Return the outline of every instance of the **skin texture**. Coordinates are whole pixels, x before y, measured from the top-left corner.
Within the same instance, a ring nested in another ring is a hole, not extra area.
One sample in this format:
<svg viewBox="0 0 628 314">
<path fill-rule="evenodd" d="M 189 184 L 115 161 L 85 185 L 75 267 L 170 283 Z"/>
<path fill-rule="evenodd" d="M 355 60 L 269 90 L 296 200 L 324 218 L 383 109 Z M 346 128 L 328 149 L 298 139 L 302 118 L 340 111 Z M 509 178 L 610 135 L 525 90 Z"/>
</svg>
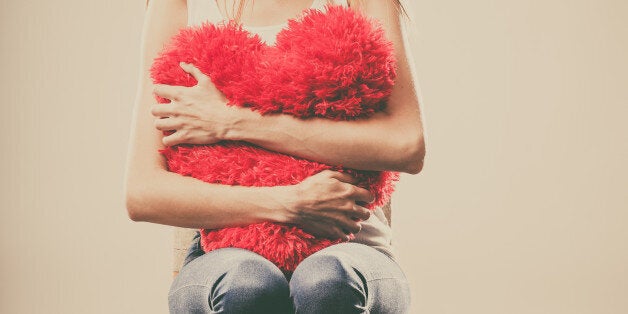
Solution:
<svg viewBox="0 0 628 314">
<path fill-rule="evenodd" d="M 197 76 L 198 84 L 192 87 L 154 86 L 148 72 L 152 61 L 163 46 L 187 21 L 186 0 L 151 0 L 147 8 L 141 43 L 141 65 L 134 109 L 125 180 L 126 203 L 129 216 L 133 221 L 143 221 L 188 228 L 220 228 L 266 221 L 293 223 L 318 236 L 332 238 L 346 237 L 361 230 L 360 221 L 368 219 L 370 212 L 362 206 L 373 198 L 369 192 L 351 184 L 353 179 L 339 172 L 323 171 L 293 186 L 259 187 L 228 186 L 208 183 L 167 171 L 165 160 L 157 150 L 178 143 L 211 143 L 223 139 L 242 139 L 273 150 L 330 164 L 340 164 L 357 169 L 374 170 L 393 170 L 417 173 L 422 169 L 424 151 L 423 134 L 417 97 L 409 68 L 399 27 L 399 17 L 393 5 L 381 0 L 364 8 L 366 13 L 384 22 L 387 35 L 395 44 L 399 68 L 397 81 L 389 102 L 389 110 L 364 121 L 334 122 L 323 119 L 299 120 L 286 115 L 261 116 L 245 108 L 227 107 L 224 98 L 207 77 L 190 66 L 181 65 L 189 72 Z M 173 100 L 171 106 L 156 106 L 153 92 Z M 162 129 L 176 129 L 175 137 L 163 136 Z M 257 0 L 256 8 L 273 5 Z M 158 109 L 174 109 L 178 112 L 163 112 Z M 259 22 L 255 25 L 272 24 Z"/>
</svg>

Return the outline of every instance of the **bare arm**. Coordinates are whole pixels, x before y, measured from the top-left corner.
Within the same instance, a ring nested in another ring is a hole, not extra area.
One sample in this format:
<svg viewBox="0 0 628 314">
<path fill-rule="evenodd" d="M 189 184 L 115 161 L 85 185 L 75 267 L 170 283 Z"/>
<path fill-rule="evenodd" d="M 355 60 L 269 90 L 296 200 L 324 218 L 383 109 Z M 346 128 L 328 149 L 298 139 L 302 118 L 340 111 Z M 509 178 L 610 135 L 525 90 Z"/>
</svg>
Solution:
<svg viewBox="0 0 628 314">
<path fill-rule="evenodd" d="M 168 172 L 163 158 L 157 151 L 163 147 L 161 142 L 162 134 L 153 127 L 153 120 L 148 108 L 154 103 L 152 83 L 148 72 L 152 61 L 165 42 L 181 28 L 186 25 L 187 11 L 186 0 L 153 0 L 148 3 L 142 36 L 141 66 L 139 75 L 138 90 L 134 107 L 126 175 L 126 186 L 127 206 L 131 219 L 191 228 L 218 227 L 279 218 L 273 216 L 279 211 L 279 201 L 273 198 L 274 193 L 269 193 L 270 188 L 246 188 L 208 184 L 190 177 L 185 177 L 175 173 Z"/>
<path fill-rule="evenodd" d="M 357 169 L 374 170 L 392 170 L 416 174 L 422 169 L 425 152 L 425 144 L 417 91 L 410 67 L 407 51 L 409 47 L 405 42 L 400 23 L 400 17 L 391 1 L 364 1 L 364 13 L 382 22 L 387 36 L 394 44 L 396 57 L 398 64 L 398 73 L 386 112 L 379 113 L 369 119 L 356 121 L 333 121 L 321 118 L 305 120 L 298 119 L 288 115 L 273 115 L 261 116 L 254 112 L 242 112 L 240 121 L 226 133 L 231 139 L 244 140 L 272 150 L 329 164 L 340 164 Z"/>
<path fill-rule="evenodd" d="M 211 82 L 195 88 L 179 86 L 159 85 L 157 92 L 162 97 L 177 95 L 184 106 L 154 106 L 153 113 L 158 119 L 155 126 L 160 130 L 177 130 L 162 140 L 168 146 L 181 143 L 208 144 L 221 140 L 243 140 L 279 152 L 333 165 L 341 165 L 362 170 L 392 170 L 416 174 L 422 169 L 425 152 L 425 142 L 417 89 L 410 62 L 406 34 L 402 33 L 400 17 L 392 1 L 367 1 L 363 10 L 364 14 L 381 22 L 387 37 L 393 42 L 398 66 L 397 77 L 385 112 L 378 113 L 368 119 L 355 121 L 333 121 L 322 118 L 302 120 L 289 115 L 278 114 L 262 116 L 246 108 L 224 106 L 228 102 Z M 192 65 L 181 66 L 200 81 L 208 81 L 207 76 Z"/>
<path fill-rule="evenodd" d="M 178 30 L 186 25 L 187 9 L 185 0 L 151 0 L 148 4 L 142 36 L 141 63 L 137 93 L 133 112 L 132 129 L 127 160 L 125 183 L 126 204 L 129 216 L 133 221 L 143 221 L 189 228 L 219 228 L 265 221 L 287 222 L 300 224 L 309 227 L 319 224 L 325 226 L 318 231 L 319 235 L 339 237 L 344 236 L 344 231 L 357 232 L 360 225 L 351 218 L 367 219 L 369 210 L 355 204 L 355 200 L 366 201 L 370 198 L 369 192 L 349 184 L 352 179 L 332 173 L 321 174 L 298 185 L 269 187 L 248 187 L 211 184 L 192 178 L 169 172 L 164 159 L 157 150 L 163 148 L 162 133 L 154 128 L 154 120 L 149 109 L 155 102 L 149 70 L 153 60 L 163 46 Z M 324 206 L 310 206 L 306 202 L 313 204 L 328 203 Z"/>
</svg>

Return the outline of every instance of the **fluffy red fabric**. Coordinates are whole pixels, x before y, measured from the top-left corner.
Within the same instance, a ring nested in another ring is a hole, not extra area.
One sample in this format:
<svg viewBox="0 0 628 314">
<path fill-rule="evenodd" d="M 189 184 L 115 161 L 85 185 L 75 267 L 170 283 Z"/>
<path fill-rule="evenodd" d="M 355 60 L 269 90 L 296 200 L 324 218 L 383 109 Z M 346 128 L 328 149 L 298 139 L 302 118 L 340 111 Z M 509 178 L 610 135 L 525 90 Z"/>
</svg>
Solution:
<svg viewBox="0 0 628 314">
<path fill-rule="evenodd" d="M 180 68 L 179 61 L 192 63 L 208 76 L 229 101 L 229 105 L 245 106 L 262 114 L 276 113 L 289 114 L 302 118 L 320 117 L 337 120 L 367 118 L 374 113 L 384 109 L 396 76 L 396 65 L 392 43 L 385 38 L 384 31 L 379 23 L 349 8 L 337 5 L 326 5 L 325 10 L 308 9 L 298 18 L 289 20 L 287 26 L 278 33 L 275 46 L 270 46 L 232 21 L 218 25 L 205 22 L 200 26 L 182 28 L 153 62 L 150 73 L 154 83 L 189 86 L 195 86 L 196 80 Z M 399 174 L 395 172 L 362 171 L 324 164 L 274 152 L 243 142 L 222 142 L 212 145 L 195 145 L 183 144 L 160 150 L 167 160 L 170 171 L 212 183 L 248 186 L 271 186 L 296 184 L 326 168 L 350 173 L 359 178 L 358 185 L 368 189 L 375 194 L 375 201 L 367 206 L 370 210 L 389 201 Z M 227 247 L 245 248 L 264 256 L 286 272 L 291 272 L 301 260 L 320 249 L 342 241 L 316 238 L 295 226 L 267 222 L 240 227 L 201 231 L 201 243 L 204 251 Z M 159 103 L 166 103 L 170 100 L 155 96 Z"/>
</svg>

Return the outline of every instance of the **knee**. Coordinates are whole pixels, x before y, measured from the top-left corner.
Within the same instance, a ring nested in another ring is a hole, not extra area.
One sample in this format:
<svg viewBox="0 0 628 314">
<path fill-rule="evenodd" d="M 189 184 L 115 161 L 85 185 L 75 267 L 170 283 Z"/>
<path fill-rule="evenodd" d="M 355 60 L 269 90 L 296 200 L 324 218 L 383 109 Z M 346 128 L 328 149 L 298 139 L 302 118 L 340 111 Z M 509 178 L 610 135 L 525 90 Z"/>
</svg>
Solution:
<svg viewBox="0 0 628 314">
<path fill-rule="evenodd" d="M 290 285 L 296 291 L 317 291 L 332 294 L 332 288 L 344 288 L 349 285 L 354 278 L 356 274 L 352 267 L 344 261 L 333 255 L 313 255 L 303 261 L 297 268 L 293 274 Z"/>
<path fill-rule="evenodd" d="M 224 285 L 228 291 L 240 291 L 244 294 L 251 294 L 255 295 L 275 291 L 288 291 L 288 284 L 286 279 L 282 272 L 273 264 L 269 261 L 260 257 L 241 260 L 234 262 L 232 267 L 225 273 L 219 285 Z"/>
<path fill-rule="evenodd" d="M 232 266 L 214 285 L 214 290 L 211 295 L 212 303 L 216 309 L 221 308 L 226 312 L 233 313 L 271 312 L 284 311 L 278 308 L 284 305 L 287 306 L 289 299 L 289 289 L 287 280 L 281 271 L 273 264 L 269 261 L 261 257 L 252 258 L 235 261 Z"/>
<path fill-rule="evenodd" d="M 198 285 L 188 285 L 173 289 L 172 285 L 168 297 L 169 313 L 207 313 L 211 311 L 211 308 L 208 302 L 209 291 L 209 287 Z"/>
<path fill-rule="evenodd" d="M 316 313 L 320 312 L 331 313 L 363 313 L 366 301 L 366 281 L 360 272 L 350 264 L 347 260 L 331 254 L 319 254 L 310 256 L 306 259 L 296 268 L 290 281 L 290 293 L 298 312 Z"/>
<path fill-rule="evenodd" d="M 202 309 L 206 312 L 245 313 L 279 313 L 288 312 L 291 307 L 289 300 L 289 289 L 287 280 L 282 272 L 273 263 L 254 253 L 240 249 L 226 248 L 220 250 L 220 258 L 211 258 L 207 255 L 185 266 L 172 284 L 169 295 L 169 304 L 172 312 L 177 312 L 178 308 L 190 310 L 195 309 Z"/>
</svg>

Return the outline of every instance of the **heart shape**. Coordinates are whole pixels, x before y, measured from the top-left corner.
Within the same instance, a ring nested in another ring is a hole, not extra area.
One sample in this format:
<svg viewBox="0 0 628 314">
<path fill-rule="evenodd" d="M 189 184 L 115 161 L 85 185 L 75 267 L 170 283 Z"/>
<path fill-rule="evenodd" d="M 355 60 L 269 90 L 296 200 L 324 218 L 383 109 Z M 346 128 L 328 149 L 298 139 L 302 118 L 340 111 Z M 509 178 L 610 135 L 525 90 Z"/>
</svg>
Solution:
<svg viewBox="0 0 628 314">
<path fill-rule="evenodd" d="M 222 25 L 205 22 L 200 26 L 182 28 L 155 59 L 150 71 L 154 83 L 187 86 L 195 86 L 196 80 L 178 66 L 180 61 L 191 63 L 205 73 L 233 105 L 247 107 L 262 114 L 279 113 L 304 118 L 319 117 L 336 120 L 350 120 L 367 118 L 377 111 L 384 110 L 396 76 L 396 67 L 393 44 L 385 38 L 384 31 L 378 23 L 344 6 L 327 4 L 324 11 L 312 8 L 308 9 L 298 18 L 289 20 L 287 26 L 278 33 L 275 45 L 270 46 L 262 42 L 258 35 L 253 35 L 232 21 Z M 248 186 L 272 186 L 296 184 L 326 168 L 349 173 L 358 178 L 357 185 L 370 190 L 376 199 L 366 207 L 370 209 L 386 204 L 400 175 L 396 172 L 363 171 L 328 165 L 271 151 L 243 142 L 222 142 L 214 145 L 195 145 L 183 144 L 159 150 L 167 159 L 169 171 L 211 183 Z M 269 259 L 285 272 L 291 272 L 301 260 L 320 249 L 342 241 L 316 238 L 293 225 L 266 222 L 240 227 L 201 231 L 201 244 L 205 252 L 224 247 L 238 247 L 251 250 Z M 166 103 L 170 100 L 155 96 L 159 103 Z"/>
</svg>

